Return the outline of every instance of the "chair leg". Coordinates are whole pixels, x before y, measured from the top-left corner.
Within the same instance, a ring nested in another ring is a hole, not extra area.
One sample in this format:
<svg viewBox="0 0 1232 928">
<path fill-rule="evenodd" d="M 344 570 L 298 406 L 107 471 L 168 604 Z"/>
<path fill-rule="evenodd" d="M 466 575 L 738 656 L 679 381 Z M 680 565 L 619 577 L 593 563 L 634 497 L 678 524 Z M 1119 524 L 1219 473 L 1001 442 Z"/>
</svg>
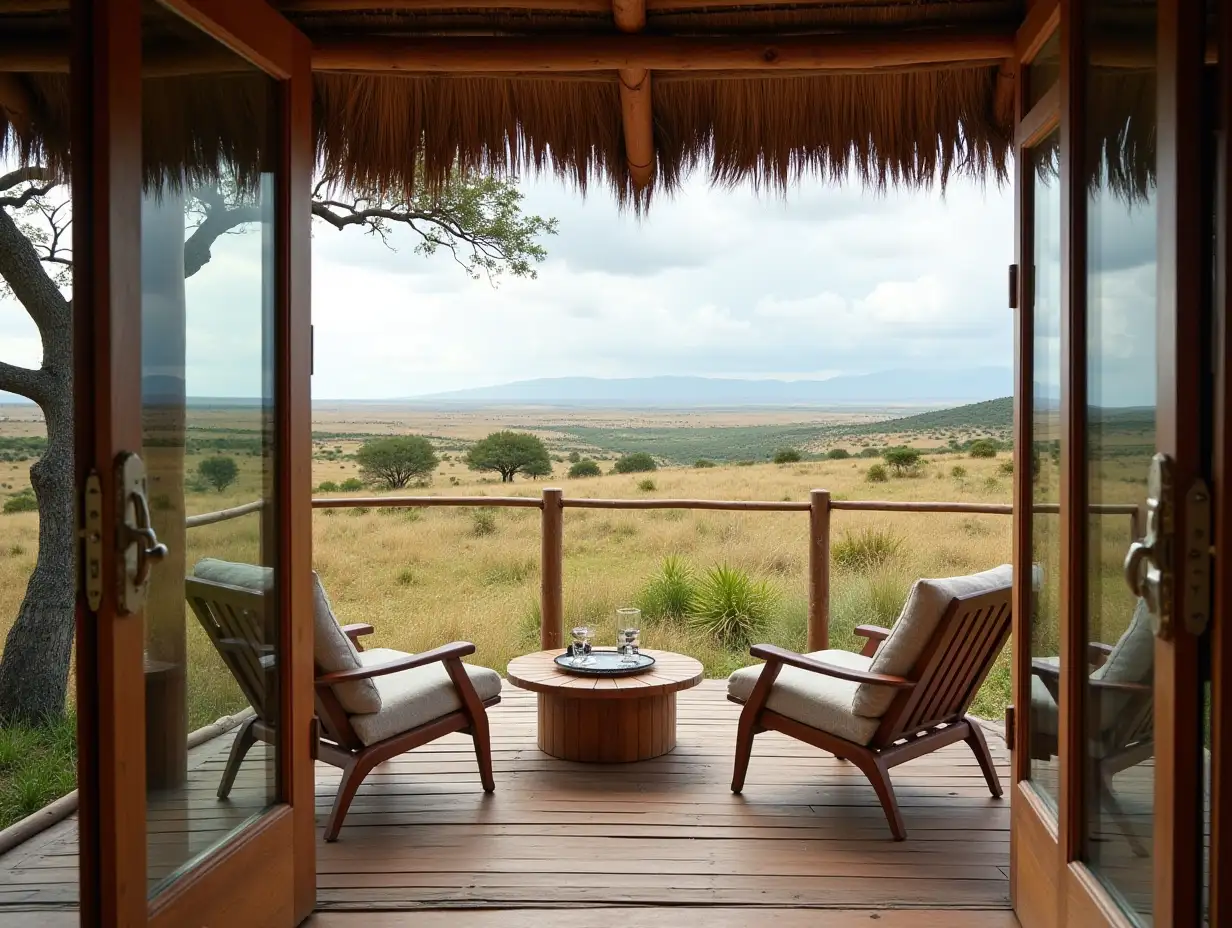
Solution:
<svg viewBox="0 0 1232 928">
<path fill-rule="evenodd" d="M 895 841 L 905 841 L 907 836 L 905 826 L 889 774 L 889 769 L 879 758 L 871 757 L 866 760 L 850 758 L 866 775 L 875 791 L 883 810 Z"/>
<path fill-rule="evenodd" d="M 738 794 L 742 792 L 751 756 L 756 729 L 755 718 L 756 714 L 747 704 L 740 715 L 735 751 L 733 776 L 731 786 L 732 792 Z"/>
<path fill-rule="evenodd" d="M 965 743 L 969 746 L 976 758 L 983 773 L 991 793 L 996 798 L 1001 798 L 1003 793 L 996 768 L 981 727 L 977 722 L 970 719 L 965 719 L 968 729 L 968 734 L 964 739 Z"/>
<path fill-rule="evenodd" d="M 247 753 L 257 739 L 254 729 L 258 717 L 254 716 L 243 723 L 239 729 L 233 742 L 220 784 L 217 791 L 217 799 L 226 799 L 232 788 L 240 767 Z"/>
<path fill-rule="evenodd" d="M 1113 791 L 1111 777 L 1105 776 L 1100 776 L 1100 801 L 1125 838 L 1135 856 L 1142 858 L 1150 857 L 1150 851 L 1144 843 Z"/>
<path fill-rule="evenodd" d="M 480 712 L 471 718 L 470 732 L 472 736 L 483 789 L 485 793 L 493 793 L 495 788 L 494 781 L 490 740 L 490 732 L 486 713 Z"/>
<path fill-rule="evenodd" d="M 352 801 L 371 766 L 352 761 L 343 771 L 338 790 L 324 830 L 324 841 L 335 842 Z"/>
</svg>

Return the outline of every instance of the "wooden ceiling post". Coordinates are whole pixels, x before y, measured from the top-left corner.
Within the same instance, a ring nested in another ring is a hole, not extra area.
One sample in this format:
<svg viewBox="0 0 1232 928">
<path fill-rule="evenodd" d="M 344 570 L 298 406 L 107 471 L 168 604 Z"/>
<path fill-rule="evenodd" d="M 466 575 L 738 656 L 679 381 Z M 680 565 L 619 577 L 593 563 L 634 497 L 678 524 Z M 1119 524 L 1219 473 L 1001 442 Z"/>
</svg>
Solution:
<svg viewBox="0 0 1232 928">
<path fill-rule="evenodd" d="M 644 190 L 652 181 L 655 165 L 655 154 L 653 134 L 653 113 L 651 95 L 651 74 L 647 68 L 618 68 L 623 129 L 627 165 L 635 190 Z M 620 31 L 626 33 L 638 33 L 644 29 L 646 22 L 646 0 L 612 0 L 612 13 L 615 24 Z"/>
</svg>

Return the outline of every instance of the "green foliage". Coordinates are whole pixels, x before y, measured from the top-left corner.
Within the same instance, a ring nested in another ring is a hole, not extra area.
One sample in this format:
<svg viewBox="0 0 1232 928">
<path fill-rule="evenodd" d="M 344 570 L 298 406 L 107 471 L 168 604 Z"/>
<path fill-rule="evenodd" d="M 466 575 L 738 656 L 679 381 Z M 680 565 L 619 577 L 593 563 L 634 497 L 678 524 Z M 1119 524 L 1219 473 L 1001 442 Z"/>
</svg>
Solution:
<svg viewBox="0 0 1232 928">
<path fill-rule="evenodd" d="M 857 456 L 861 458 L 878 458 L 882 456 L 882 449 L 874 446 L 870 446 L 862 449 Z"/>
<path fill-rule="evenodd" d="M 238 478 L 238 467 L 234 459 L 226 456 L 218 455 L 201 460 L 198 465 L 197 470 L 198 477 L 217 491 L 221 493 Z"/>
<path fill-rule="evenodd" d="M 845 582 L 833 585 L 831 593 L 831 609 L 832 647 L 850 647 L 856 643 L 854 636 L 847 642 L 839 640 L 841 631 L 849 635 L 856 625 L 871 624 L 891 628 L 906 600 L 913 579 L 906 571 L 899 569 L 881 569 L 847 576 Z"/>
<path fill-rule="evenodd" d="M 968 450 L 969 455 L 973 458 L 995 458 L 997 454 L 997 446 L 993 441 L 986 439 L 979 439 L 971 443 Z"/>
<path fill-rule="evenodd" d="M 695 596 L 695 579 L 691 568 L 681 557 L 670 555 L 664 559 L 657 574 L 650 579 L 637 596 L 636 603 L 646 617 L 655 620 L 678 621 L 686 619 L 691 612 Z"/>
<path fill-rule="evenodd" d="M 536 435 L 505 430 L 492 433 L 472 446 L 465 458 L 467 465 L 474 470 L 500 473 L 502 482 L 512 482 L 516 474 L 521 473 L 532 476 L 541 475 L 551 472 L 551 463 L 545 444 Z"/>
<path fill-rule="evenodd" d="M 598 463 L 590 459 L 581 459 L 573 463 L 568 472 L 569 478 L 583 478 L 600 476 L 602 472 Z"/>
<path fill-rule="evenodd" d="M 330 492 L 337 492 L 339 488 L 338 484 L 333 481 L 323 481 L 317 488 L 317 492 L 327 493 Z"/>
<path fill-rule="evenodd" d="M 12 514 L 38 511 L 38 503 L 32 489 L 28 488 L 6 500 L 3 506 L 3 514 Z"/>
<path fill-rule="evenodd" d="M 75 788 L 76 760 L 76 721 L 71 715 L 39 727 L 11 726 L 0 728 L 0 828 L 4 828 L 35 812 L 56 799 L 69 793 Z"/>
<path fill-rule="evenodd" d="M 485 506 L 472 510 L 470 534 L 476 537 L 482 537 L 494 534 L 497 530 L 495 508 Z"/>
<path fill-rule="evenodd" d="M 1014 472 L 1014 463 L 1012 459 L 1008 459 L 999 463 L 998 468 L 998 474 L 1005 476 L 1012 476 Z"/>
<path fill-rule="evenodd" d="M 855 571 L 865 571 L 879 567 L 901 556 L 906 543 L 904 538 L 884 528 L 873 526 L 869 526 L 846 532 L 835 541 L 831 550 L 831 560 L 838 567 Z"/>
<path fill-rule="evenodd" d="M 689 614 L 689 622 L 695 628 L 707 634 L 727 648 L 743 650 L 761 636 L 777 612 L 782 595 L 766 581 L 753 579 L 744 571 L 725 565 L 719 565 L 709 570 L 698 584 Z"/>
<path fill-rule="evenodd" d="M 397 575 L 397 581 L 400 586 L 412 586 L 417 583 L 417 579 L 413 571 L 409 568 L 402 568 Z"/>
<path fill-rule="evenodd" d="M 438 465 L 438 457 L 430 442 L 422 436 L 407 435 L 377 438 L 366 441 L 356 453 L 356 459 L 363 479 L 383 489 L 392 490 L 404 488 L 412 479 L 422 480 L 430 477 Z"/>
<path fill-rule="evenodd" d="M 918 472 L 920 465 L 920 450 L 913 448 L 901 446 L 887 449 L 883 453 L 883 459 L 893 470 L 896 476 L 904 476 Z"/>
<path fill-rule="evenodd" d="M 516 558 L 498 563 L 487 569 L 483 575 L 482 582 L 488 586 L 511 585 L 518 585 L 536 574 L 538 569 L 538 560 L 532 557 Z"/>
<path fill-rule="evenodd" d="M 645 492 L 654 492 L 657 488 L 655 481 L 651 479 L 647 478 L 638 482 L 637 486 L 638 490 Z"/>
<path fill-rule="evenodd" d="M 581 462 L 581 457 L 578 451 L 574 450 L 568 454 L 567 459 L 570 463 L 575 464 Z"/>
<path fill-rule="evenodd" d="M 827 459 L 834 460 L 842 460 L 850 458 L 851 456 L 850 452 L 846 449 L 841 447 L 830 448 L 826 455 Z"/>
<path fill-rule="evenodd" d="M 695 461 L 693 466 L 698 469 L 713 468 L 715 465 L 713 461 L 702 458 Z"/>
<path fill-rule="evenodd" d="M 342 492 L 354 492 L 364 489 L 364 484 L 360 479 L 352 477 L 342 481 L 338 488 Z"/>
<path fill-rule="evenodd" d="M 950 476 L 956 479 L 962 479 L 966 477 L 968 473 L 967 469 L 961 465 L 954 465 L 951 469 Z"/>
<path fill-rule="evenodd" d="M 654 458 L 647 452 L 637 452 L 624 455 L 615 462 L 613 469 L 615 473 L 624 474 L 647 472 L 653 472 L 658 468 Z"/>
<path fill-rule="evenodd" d="M 802 461 L 802 455 L 796 448 L 785 447 L 776 450 L 773 457 L 774 464 L 783 464 L 796 463 Z"/>
<path fill-rule="evenodd" d="M 736 466 L 743 467 L 749 467 L 753 466 L 757 463 L 752 460 L 742 460 L 736 462 Z"/>
<path fill-rule="evenodd" d="M 888 479 L 888 474 L 884 465 L 880 464 L 875 464 L 870 466 L 866 472 L 866 481 L 872 483 L 885 483 Z"/>
</svg>

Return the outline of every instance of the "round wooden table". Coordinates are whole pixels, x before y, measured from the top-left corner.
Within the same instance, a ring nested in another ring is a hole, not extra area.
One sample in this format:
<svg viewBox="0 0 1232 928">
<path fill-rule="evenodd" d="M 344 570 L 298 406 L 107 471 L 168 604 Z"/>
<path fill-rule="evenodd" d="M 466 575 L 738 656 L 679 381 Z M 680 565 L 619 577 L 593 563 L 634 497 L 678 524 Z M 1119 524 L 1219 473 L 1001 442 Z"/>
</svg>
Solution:
<svg viewBox="0 0 1232 928">
<path fill-rule="evenodd" d="M 624 677 L 589 677 L 563 671 L 553 661 L 562 651 L 543 651 L 517 657 L 508 664 L 507 677 L 511 684 L 538 693 L 538 748 L 557 758 L 586 762 L 627 762 L 649 759 L 670 752 L 676 745 L 676 692 L 698 685 L 703 677 L 703 665 L 693 658 L 670 652 L 642 649 L 642 653 L 655 657 L 656 663 L 645 672 Z"/>
</svg>

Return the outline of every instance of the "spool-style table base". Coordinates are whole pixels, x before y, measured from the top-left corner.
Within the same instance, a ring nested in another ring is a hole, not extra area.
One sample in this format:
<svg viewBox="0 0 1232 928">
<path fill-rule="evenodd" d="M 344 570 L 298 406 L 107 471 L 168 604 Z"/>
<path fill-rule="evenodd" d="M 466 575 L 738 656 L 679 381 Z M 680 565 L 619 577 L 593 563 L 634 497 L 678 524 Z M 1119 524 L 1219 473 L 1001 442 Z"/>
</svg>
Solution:
<svg viewBox="0 0 1232 928">
<path fill-rule="evenodd" d="M 561 759 L 586 762 L 615 763 L 650 759 L 670 752 L 676 745 L 676 696 L 675 692 L 634 698 L 606 699 L 569 698 L 562 692 L 542 693 L 538 694 L 538 747 L 544 752 Z"/>
</svg>

